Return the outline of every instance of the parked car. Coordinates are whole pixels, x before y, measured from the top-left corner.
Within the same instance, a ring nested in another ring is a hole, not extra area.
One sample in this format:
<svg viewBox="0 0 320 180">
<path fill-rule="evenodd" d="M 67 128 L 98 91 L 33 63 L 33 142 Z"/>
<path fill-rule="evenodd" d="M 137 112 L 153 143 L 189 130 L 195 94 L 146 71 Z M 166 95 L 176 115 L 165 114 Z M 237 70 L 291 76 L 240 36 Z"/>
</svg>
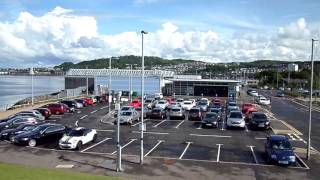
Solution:
<svg viewBox="0 0 320 180">
<path fill-rule="evenodd" d="M 219 102 L 214 102 L 211 107 L 211 108 L 215 108 L 220 110 L 221 112 L 223 109 L 223 107 L 221 103 Z"/>
<path fill-rule="evenodd" d="M 88 104 L 86 100 L 84 99 L 75 99 L 76 102 L 77 100 L 77 102 L 82 104 L 84 108 L 85 107 L 89 105 Z"/>
<path fill-rule="evenodd" d="M 30 131 L 38 126 L 35 124 L 20 124 L 18 127 L 14 128 L 6 129 L 2 131 L 1 131 L 0 135 L 0 139 L 3 140 L 10 140 L 10 137 L 15 136 L 19 134 L 26 133 L 24 132 Z"/>
<path fill-rule="evenodd" d="M 168 102 L 165 100 L 159 100 L 155 105 L 156 108 L 166 109 L 168 105 Z"/>
<path fill-rule="evenodd" d="M 236 127 L 245 128 L 245 121 L 243 116 L 241 112 L 239 111 L 232 111 L 228 114 L 227 119 L 227 128 Z"/>
<path fill-rule="evenodd" d="M 188 119 L 191 120 L 196 120 L 201 121 L 203 117 L 203 115 L 199 107 L 194 107 L 192 108 L 191 108 L 189 112 L 189 116 Z"/>
<path fill-rule="evenodd" d="M 27 145 L 31 147 L 34 147 L 40 144 L 58 141 L 68 130 L 68 128 L 62 125 L 56 124 L 42 124 L 33 129 L 33 130 L 11 137 L 10 141 L 14 143 L 15 144 L 23 145 Z"/>
<path fill-rule="evenodd" d="M 97 96 L 90 96 L 92 97 L 88 97 L 92 99 L 93 104 L 96 104 L 98 101 L 96 97 Z"/>
<path fill-rule="evenodd" d="M 75 111 L 75 109 L 79 107 L 80 109 L 80 103 L 75 102 L 77 101 L 69 100 L 64 100 L 60 102 L 66 105 L 67 105 L 71 112 Z M 81 106 L 83 107 L 82 104 Z"/>
<path fill-rule="evenodd" d="M 64 107 L 64 110 L 65 108 L 66 112 L 71 113 L 75 112 L 75 108 L 74 107 L 70 107 L 67 105 L 63 103 L 60 104 Z"/>
<path fill-rule="evenodd" d="M 239 108 L 235 102 L 229 102 L 227 106 L 227 111 L 228 113 L 232 111 L 238 111 L 239 109 Z"/>
<path fill-rule="evenodd" d="M 182 107 L 179 103 L 175 102 L 173 102 L 167 106 L 167 109 L 170 110 L 175 107 L 181 107 L 182 109 Z"/>
<path fill-rule="evenodd" d="M 59 148 L 62 149 L 74 149 L 81 150 L 83 146 L 83 145 L 87 144 L 91 142 L 95 142 L 97 139 L 97 131 L 94 129 L 86 128 L 82 127 L 78 127 L 71 130 L 64 134 L 62 138 L 59 141 Z"/>
<path fill-rule="evenodd" d="M 93 105 L 94 103 L 93 99 L 89 97 L 90 98 L 85 98 L 85 100 L 88 106 L 89 105 Z"/>
<path fill-rule="evenodd" d="M 283 92 L 284 91 L 279 91 L 276 93 L 276 97 L 284 97 L 285 96 Z"/>
<path fill-rule="evenodd" d="M 127 124 L 131 125 L 133 122 L 141 120 L 140 119 L 140 114 L 135 110 L 131 111 L 121 111 L 120 114 L 119 118 L 120 124 Z M 118 121 L 116 120 L 113 122 L 115 123 Z"/>
<path fill-rule="evenodd" d="M 254 107 L 256 106 L 253 106 L 248 109 L 247 110 L 244 115 L 245 115 L 245 121 L 250 122 L 250 121 L 252 118 L 252 113 L 257 112 L 256 108 Z"/>
<path fill-rule="evenodd" d="M 271 103 L 270 99 L 269 99 L 265 97 L 260 97 L 258 101 L 258 104 L 263 105 L 270 105 Z"/>
<path fill-rule="evenodd" d="M 27 116 L 17 116 L 12 118 L 11 118 L 8 120 L 4 122 L 1 122 L 0 125 L 0 131 L 5 130 L 3 129 L 8 129 L 15 128 L 22 124 L 38 124 L 38 122 L 36 118 L 35 117 Z"/>
<path fill-rule="evenodd" d="M 153 109 L 147 113 L 147 116 L 151 119 L 165 119 L 166 117 L 166 111 L 164 109 L 160 108 L 155 108 Z"/>
<path fill-rule="evenodd" d="M 153 102 L 156 102 L 152 99 L 149 99 L 147 98 L 144 103 L 144 105 L 148 107 L 149 109 L 153 108 L 155 103 Z"/>
<path fill-rule="evenodd" d="M 212 108 L 211 107 L 210 112 L 216 113 L 218 116 L 218 120 L 219 122 L 222 118 L 222 111 L 218 108 Z"/>
<path fill-rule="evenodd" d="M 176 104 L 177 103 L 181 105 L 183 104 L 184 100 L 185 99 L 179 98 L 176 100 Z"/>
<path fill-rule="evenodd" d="M 142 103 L 138 100 L 136 99 L 132 101 L 129 105 L 130 106 L 134 107 L 135 108 L 143 106 L 142 105 Z"/>
<path fill-rule="evenodd" d="M 174 106 L 176 107 L 171 107 L 173 108 L 169 111 L 169 115 L 170 119 L 178 119 L 176 118 L 181 119 L 185 119 L 185 116 L 184 111 L 182 107 Z"/>
<path fill-rule="evenodd" d="M 270 122 L 265 114 L 261 112 L 253 112 L 252 115 L 252 117 L 250 121 L 250 127 L 253 128 L 257 129 L 261 128 L 259 129 L 269 129 L 270 127 Z"/>
<path fill-rule="evenodd" d="M 249 110 L 247 109 L 254 108 L 254 105 L 250 103 L 244 103 L 243 105 L 242 103 L 242 107 L 241 110 L 242 108 L 242 113 L 245 113 Z"/>
<path fill-rule="evenodd" d="M 296 159 L 294 151 L 289 140 L 286 136 L 280 135 L 271 135 L 267 137 L 267 140 L 265 144 L 265 151 L 267 159 L 267 162 L 271 164 L 290 165 L 295 165 L 296 163 Z"/>
<path fill-rule="evenodd" d="M 42 114 L 45 118 L 45 119 L 49 119 L 50 115 L 51 117 L 51 113 L 50 109 L 46 108 L 37 108 L 33 110 L 36 110 Z"/>
<path fill-rule="evenodd" d="M 13 115 L 9 116 L 9 118 L 21 116 L 24 116 L 33 117 L 40 121 L 46 120 L 45 119 L 45 118 L 39 111 L 35 110 L 32 110 L 28 111 L 22 111 Z"/>
<path fill-rule="evenodd" d="M 205 127 L 217 127 L 218 125 L 218 114 L 217 114 L 213 112 L 209 112 L 205 114 L 203 119 L 202 120 L 202 125 L 203 129 Z"/>
<path fill-rule="evenodd" d="M 208 107 L 210 104 L 210 103 L 208 99 L 209 98 L 202 98 L 201 97 L 200 102 L 205 102 L 207 105 Z"/>
<path fill-rule="evenodd" d="M 200 100 L 202 101 L 200 101 L 197 103 L 197 107 L 199 107 L 202 112 L 206 112 L 208 108 L 208 102 L 204 101 Z"/>
<path fill-rule="evenodd" d="M 252 96 L 258 96 L 258 92 L 254 90 L 251 90 L 248 94 Z"/>
<path fill-rule="evenodd" d="M 158 100 L 163 98 L 163 94 L 161 93 L 155 93 L 154 95 L 156 100 L 157 98 Z"/>
<path fill-rule="evenodd" d="M 176 102 L 174 98 L 166 98 L 167 101 L 169 105 Z"/>
<path fill-rule="evenodd" d="M 61 103 L 50 103 L 52 104 L 48 104 L 41 107 L 48 108 L 51 112 L 53 114 L 63 114 L 68 111 L 67 110 Z"/>
<path fill-rule="evenodd" d="M 147 113 L 151 110 L 145 106 L 144 108 L 143 117 L 146 118 L 147 118 Z M 139 107 L 134 109 L 139 113 L 139 114 L 141 118 L 142 108 L 143 107 Z"/>
<path fill-rule="evenodd" d="M 181 105 L 183 109 L 188 111 L 196 105 L 191 101 L 189 100 L 185 100 Z"/>
</svg>

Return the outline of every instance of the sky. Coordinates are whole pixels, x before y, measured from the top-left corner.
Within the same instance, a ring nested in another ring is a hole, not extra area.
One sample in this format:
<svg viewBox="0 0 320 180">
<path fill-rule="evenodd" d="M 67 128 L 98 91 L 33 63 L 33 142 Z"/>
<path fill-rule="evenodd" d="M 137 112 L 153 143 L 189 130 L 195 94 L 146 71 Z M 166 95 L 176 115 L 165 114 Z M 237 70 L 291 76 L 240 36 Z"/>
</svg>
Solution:
<svg viewBox="0 0 320 180">
<path fill-rule="evenodd" d="M 243 62 L 264 59 L 294 61 L 298 60 L 305 61 L 310 60 L 311 48 L 311 38 L 320 39 L 320 1 L 316 0 L 230 0 L 226 1 L 218 0 L 83 0 L 0 0 L 0 68 L 23 68 L 32 66 L 37 67 L 50 67 L 67 61 L 76 63 L 82 61 L 113 56 L 132 55 L 141 55 L 141 29 L 148 32 L 144 37 L 144 55 L 149 56 L 157 56 L 168 59 L 181 58 L 215 63 L 226 62 Z M 319 57 L 319 42 L 315 42 L 315 60 Z"/>
</svg>

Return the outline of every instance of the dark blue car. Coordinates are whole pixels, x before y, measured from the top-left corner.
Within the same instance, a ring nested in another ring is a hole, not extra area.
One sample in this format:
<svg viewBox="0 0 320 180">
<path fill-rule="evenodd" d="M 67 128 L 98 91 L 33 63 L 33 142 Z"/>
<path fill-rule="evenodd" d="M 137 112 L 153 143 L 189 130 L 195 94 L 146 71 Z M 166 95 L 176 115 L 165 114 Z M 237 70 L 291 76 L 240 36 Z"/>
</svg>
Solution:
<svg viewBox="0 0 320 180">
<path fill-rule="evenodd" d="M 293 149 L 289 140 L 286 136 L 280 135 L 272 135 L 267 137 L 267 141 L 265 145 L 265 151 L 267 158 L 268 163 L 272 164 L 287 165 L 295 165 L 296 163 L 296 158 Z"/>
</svg>

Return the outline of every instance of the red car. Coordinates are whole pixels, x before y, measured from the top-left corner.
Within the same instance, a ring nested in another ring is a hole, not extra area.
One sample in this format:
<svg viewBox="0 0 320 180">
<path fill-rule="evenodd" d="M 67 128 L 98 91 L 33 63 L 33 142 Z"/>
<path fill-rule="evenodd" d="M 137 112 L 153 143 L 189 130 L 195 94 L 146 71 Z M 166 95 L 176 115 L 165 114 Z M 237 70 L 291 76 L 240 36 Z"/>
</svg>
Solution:
<svg viewBox="0 0 320 180">
<path fill-rule="evenodd" d="M 93 105 L 93 99 L 91 98 L 85 98 L 84 100 L 86 101 L 87 105 Z"/>
<path fill-rule="evenodd" d="M 175 102 L 176 102 L 174 98 L 168 98 L 166 99 L 169 104 L 171 104 Z"/>
<path fill-rule="evenodd" d="M 254 106 L 249 108 L 248 108 L 245 114 L 245 119 L 246 121 L 250 121 L 252 118 L 252 114 L 253 112 L 257 112 L 256 108 Z"/>
<path fill-rule="evenodd" d="M 67 112 L 67 110 L 65 106 L 63 104 L 59 103 L 53 103 L 45 105 L 44 104 L 43 108 L 48 108 L 52 114 L 65 114 L 63 113 Z"/>
<path fill-rule="evenodd" d="M 242 105 L 242 113 L 245 113 L 249 110 L 247 109 L 254 108 L 256 107 L 252 104 L 250 103 L 245 103 L 243 104 Z"/>
<path fill-rule="evenodd" d="M 51 116 L 51 112 L 50 109 L 46 108 L 35 108 L 37 109 L 33 109 L 38 111 L 47 119 Z"/>
<path fill-rule="evenodd" d="M 138 100 L 136 99 L 134 100 L 128 105 L 131 106 L 135 108 L 142 107 L 142 103 Z"/>
</svg>

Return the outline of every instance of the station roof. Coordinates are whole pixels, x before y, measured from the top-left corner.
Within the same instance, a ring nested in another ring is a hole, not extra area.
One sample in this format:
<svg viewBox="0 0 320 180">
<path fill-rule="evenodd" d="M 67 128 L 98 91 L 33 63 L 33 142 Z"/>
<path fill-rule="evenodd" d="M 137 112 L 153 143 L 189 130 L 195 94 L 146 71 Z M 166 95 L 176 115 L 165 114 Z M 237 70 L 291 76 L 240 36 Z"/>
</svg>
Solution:
<svg viewBox="0 0 320 180">
<path fill-rule="evenodd" d="M 238 83 L 242 82 L 238 80 L 222 79 L 167 79 L 168 81 L 177 82 L 211 82 L 226 83 Z"/>
</svg>

